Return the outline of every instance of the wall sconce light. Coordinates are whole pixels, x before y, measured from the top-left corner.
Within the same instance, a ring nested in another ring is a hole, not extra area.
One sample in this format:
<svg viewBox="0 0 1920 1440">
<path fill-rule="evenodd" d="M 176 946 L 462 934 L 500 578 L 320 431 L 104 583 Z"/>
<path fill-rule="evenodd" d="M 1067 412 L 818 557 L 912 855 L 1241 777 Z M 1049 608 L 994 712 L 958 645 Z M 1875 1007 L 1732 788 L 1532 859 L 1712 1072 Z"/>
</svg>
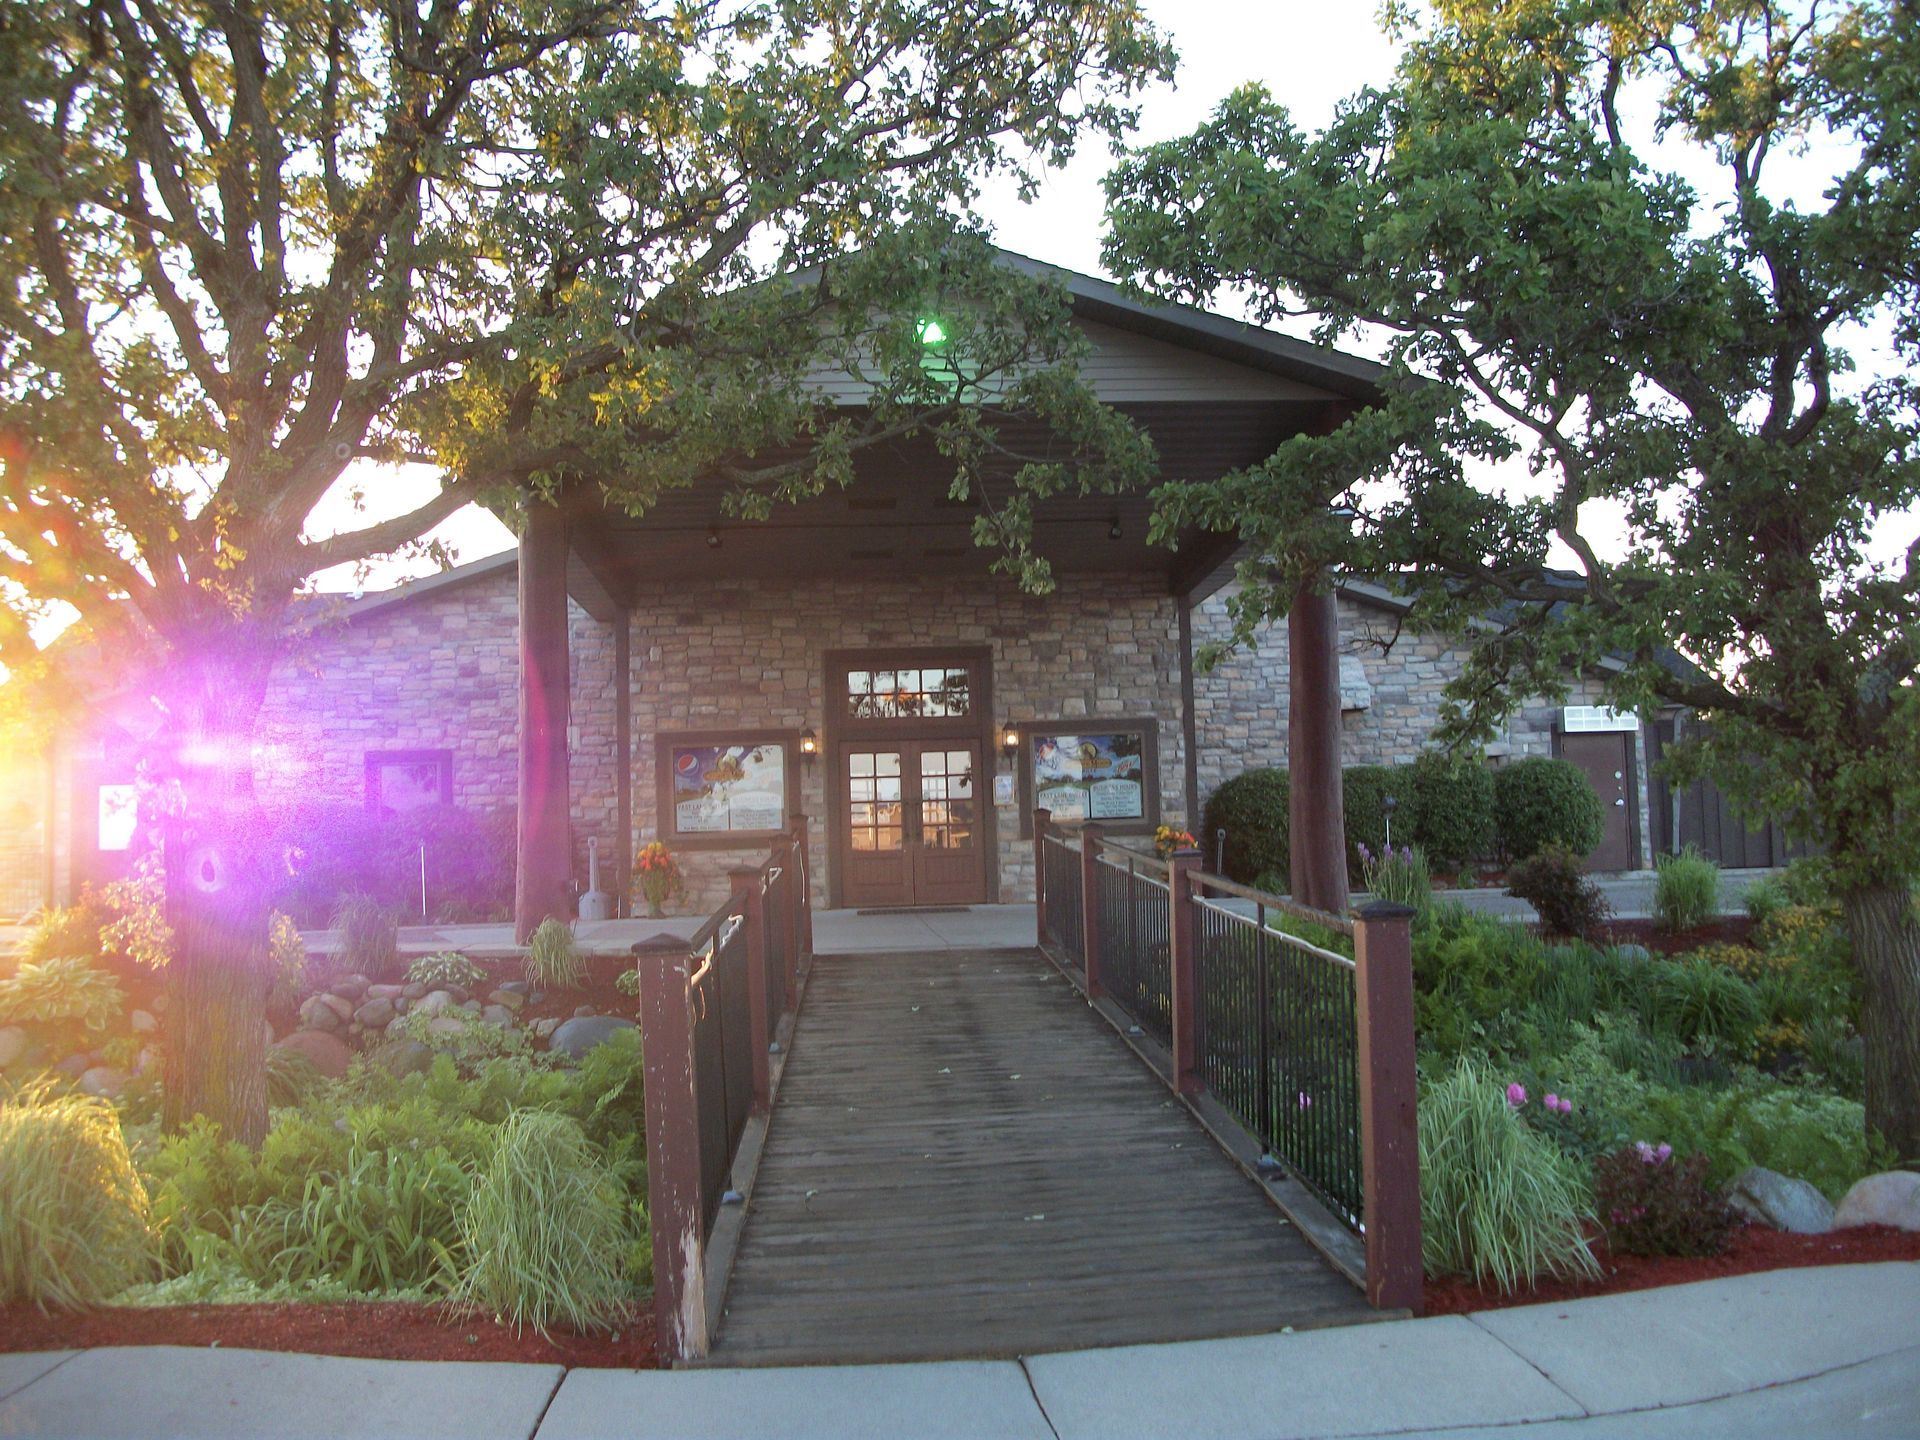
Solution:
<svg viewBox="0 0 1920 1440">
<path fill-rule="evenodd" d="M 1122 540 L 1124 532 L 1120 518 L 1116 515 L 1111 520 L 1108 531 L 1109 539 L 1115 541 Z"/>
<path fill-rule="evenodd" d="M 722 544 L 722 539 L 717 526 L 711 526 L 708 531 L 706 537 L 706 546 L 711 549 L 719 549 Z"/>
<path fill-rule="evenodd" d="M 1010 725 L 1003 729 L 1002 736 L 1002 747 L 1005 754 L 1010 758 L 1014 757 L 1018 754 L 1020 742 L 1019 730 L 1015 727 Z"/>
<path fill-rule="evenodd" d="M 818 740 L 815 732 L 810 726 L 802 730 L 799 741 L 800 752 L 804 763 L 810 767 L 818 755 Z"/>
</svg>

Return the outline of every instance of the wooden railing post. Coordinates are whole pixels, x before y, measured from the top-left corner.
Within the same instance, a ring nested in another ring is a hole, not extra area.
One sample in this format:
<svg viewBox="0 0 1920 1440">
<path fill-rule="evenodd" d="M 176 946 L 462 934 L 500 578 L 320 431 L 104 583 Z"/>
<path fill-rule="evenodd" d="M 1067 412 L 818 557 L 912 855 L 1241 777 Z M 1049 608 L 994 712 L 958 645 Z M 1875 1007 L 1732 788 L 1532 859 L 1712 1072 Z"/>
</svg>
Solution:
<svg viewBox="0 0 1920 1440">
<path fill-rule="evenodd" d="M 1104 992 L 1099 961 L 1100 949 L 1100 925 L 1098 895 L 1098 861 L 1103 828 L 1090 822 L 1081 826 L 1082 906 L 1082 941 L 1086 999 L 1090 1002 L 1100 999 Z"/>
<path fill-rule="evenodd" d="M 760 884 L 764 871 L 756 867 L 741 867 L 728 870 L 733 904 L 742 918 L 746 945 L 753 1096 L 752 1107 L 756 1113 L 765 1113 L 770 1103 L 770 1073 L 769 1048 L 773 1033 L 766 1001 L 766 955 L 763 904 Z"/>
<path fill-rule="evenodd" d="M 1358 1050 L 1367 1298 L 1374 1308 L 1423 1310 L 1423 1278 L 1411 930 L 1412 908 L 1377 901 L 1356 912 L 1355 941 Z"/>
<path fill-rule="evenodd" d="M 1047 853 L 1046 846 L 1050 814 L 1050 809 L 1038 806 L 1033 813 L 1033 848 L 1035 867 L 1035 893 L 1037 945 L 1046 946 L 1049 936 L 1046 888 Z"/>
<path fill-rule="evenodd" d="M 1200 1063 L 1200 999 L 1198 949 L 1198 908 L 1194 902 L 1194 875 L 1198 872 L 1202 856 L 1197 848 L 1178 848 L 1169 858 L 1169 950 L 1174 1080 L 1178 1094 L 1198 1094 L 1203 1087 Z"/>
<path fill-rule="evenodd" d="M 790 822 L 798 881 L 793 888 L 797 897 L 795 940 L 795 966 L 802 957 L 810 960 L 813 954 L 813 936 L 810 876 L 809 822 L 806 813 L 795 813 Z M 789 1004 L 793 998 L 793 991 L 789 990 Z"/>
<path fill-rule="evenodd" d="M 706 1285 L 697 1083 L 694 1063 L 691 977 L 695 963 L 680 939 L 665 936 L 633 946 L 640 983 L 639 1016 L 642 1035 L 649 1217 L 653 1246 L 656 1337 L 662 1358 L 669 1363 L 705 1357 L 709 1344 Z"/>
</svg>

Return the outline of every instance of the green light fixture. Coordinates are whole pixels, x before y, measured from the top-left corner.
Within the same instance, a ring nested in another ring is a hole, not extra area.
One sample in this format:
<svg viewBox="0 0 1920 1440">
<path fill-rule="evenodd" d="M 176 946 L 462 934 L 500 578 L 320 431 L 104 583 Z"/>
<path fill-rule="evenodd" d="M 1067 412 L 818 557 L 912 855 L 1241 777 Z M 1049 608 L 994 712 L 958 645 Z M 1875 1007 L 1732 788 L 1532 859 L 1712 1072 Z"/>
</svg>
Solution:
<svg viewBox="0 0 1920 1440">
<path fill-rule="evenodd" d="M 927 348 L 935 348 L 945 343 L 948 337 L 944 328 L 936 317 L 922 317 L 917 323 L 917 334 L 921 344 Z"/>
</svg>

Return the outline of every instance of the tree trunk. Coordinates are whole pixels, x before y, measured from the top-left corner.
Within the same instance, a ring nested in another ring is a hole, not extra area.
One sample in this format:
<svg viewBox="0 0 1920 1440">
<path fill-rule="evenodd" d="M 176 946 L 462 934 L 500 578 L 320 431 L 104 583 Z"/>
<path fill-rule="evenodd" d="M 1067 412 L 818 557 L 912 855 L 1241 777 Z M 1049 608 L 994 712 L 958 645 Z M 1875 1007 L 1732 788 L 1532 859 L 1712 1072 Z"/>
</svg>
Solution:
<svg viewBox="0 0 1920 1440">
<path fill-rule="evenodd" d="M 1864 984 L 1862 1031 L 1865 1044 L 1866 1120 L 1868 1128 L 1890 1144 L 1904 1164 L 1920 1163 L 1920 922 L 1916 921 L 1912 895 L 1905 886 L 1881 885 L 1844 890 L 1841 895 L 1844 918 Z"/>
<path fill-rule="evenodd" d="M 198 1115 L 217 1121 L 228 1137 L 256 1146 L 266 1135 L 266 1003 L 271 984 L 268 942 L 271 897 L 278 867 L 269 828 L 254 796 L 251 741 L 268 668 L 264 659 L 242 659 L 246 646 L 234 646 L 220 659 L 174 668 L 168 677 L 170 725 L 149 769 L 163 787 L 166 920 L 173 935 L 167 967 L 168 1007 L 164 1048 L 165 1125 L 175 1130 Z"/>
</svg>

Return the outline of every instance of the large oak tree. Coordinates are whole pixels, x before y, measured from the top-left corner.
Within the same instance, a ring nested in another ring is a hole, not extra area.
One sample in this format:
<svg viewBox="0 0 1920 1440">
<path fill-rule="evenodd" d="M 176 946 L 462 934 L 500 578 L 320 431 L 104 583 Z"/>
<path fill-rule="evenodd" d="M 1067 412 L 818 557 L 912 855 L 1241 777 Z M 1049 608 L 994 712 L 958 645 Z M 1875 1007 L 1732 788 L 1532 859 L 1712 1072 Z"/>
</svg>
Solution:
<svg viewBox="0 0 1920 1440">
<path fill-rule="evenodd" d="M 1354 96 L 1319 134 L 1305 133 L 1263 92 L 1243 90 L 1192 136 L 1142 150 L 1112 176 L 1109 263 L 1148 288 L 1196 300 L 1241 290 L 1263 317 L 1312 312 L 1328 336 L 1360 331 L 1382 340 L 1405 380 L 1393 403 L 1211 486 L 1169 491 L 1161 519 L 1240 530 L 1281 573 L 1252 573 L 1238 613 L 1244 630 L 1285 608 L 1293 583 L 1323 564 L 1400 578 L 1415 599 L 1414 622 L 1458 628 L 1493 615 L 1455 692 L 1454 735 L 1485 736 L 1521 694 L 1561 692 L 1570 669 L 1600 676 L 1619 707 L 1686 706 L 1712 725 L 1677 757 L 1680 776 L 1710 772 L 1754 818 L 1770 814 L 1825 846 L 1864 984 L 1868 1123 L 1909 1161 L 1920 1159 L 1920 932 L 1911 895 L 1920 859 L 1920 545 L 1877 565 L 1867 551 L 1877 524 L 1920 501 L 1920 409 L 1905 369 L 1920 348 L 1920 6 L 1827 0 L 1439 0 L 1428 9 L 1389 7 L 1407 47 L 1392 84 Z M 1518 451 L 1545 498 L 1506 498 L 1470 478 Z M 1902 362 L 1892 373 L 1857 374 L 1851 352 L 1889 334 Z M 1600 539 L 1595 522 L 1623 516 L 1624 543 Z M 1571 580 L 1548 564 L 1556 540 L 1578 568 Z"/>
<path fill-rule="evenodd" d="M 291 602 L 314 571 L 395 551 L 477 498 L 508 512 L 583 485 L 636 512 L 663 489 L 720 474 L 748 512 L 843 480 L 858 445 L 914 425 L 942 424 L 968 490 L 991 463 L 1013 470 L 1013 502 L 982 516 L 980 530 L 1034 584 L 1045 576 L 1026 546 L 1025 507 L 1036 492 L 1140 472 L 1143 446 L 1051 362 L 1071 350 L 1060 298 L 995 268 L 962 215 L 987 175 L 1059 161 L 1083 133 L 1120 133 L 1133 91 L 1171 58 L 1128 0 L 0 0 L 0 657 L 21 679 L 41 665 L 28 626 L 52 601 L 75 605 L 94 652 L 150 695 L 160 724 L 148 771 L 166 814 L 166 917 L 171 927 L 167 1118 L 207 1113 L 249 1142 L 263 1135 L 266 900 L 276 866 L 254 794 L 251 737 L 265 682 L 291 631 Z M 308 518 L 356 460 L 434 463 L 445 482 L 420 508 L 340 534 L 312 534 Z M 1076 442 L 1030 462 L 993 443 L 993 415 L 1010 407 L 1044 415 Z M 851 415 L 823 408 L 805 376 L 854 365 L 874 383 L 874 403 Z M 938 301 L 949 337 L 939 364 L 924 364 L 914 312 Z"/>
</svg>

